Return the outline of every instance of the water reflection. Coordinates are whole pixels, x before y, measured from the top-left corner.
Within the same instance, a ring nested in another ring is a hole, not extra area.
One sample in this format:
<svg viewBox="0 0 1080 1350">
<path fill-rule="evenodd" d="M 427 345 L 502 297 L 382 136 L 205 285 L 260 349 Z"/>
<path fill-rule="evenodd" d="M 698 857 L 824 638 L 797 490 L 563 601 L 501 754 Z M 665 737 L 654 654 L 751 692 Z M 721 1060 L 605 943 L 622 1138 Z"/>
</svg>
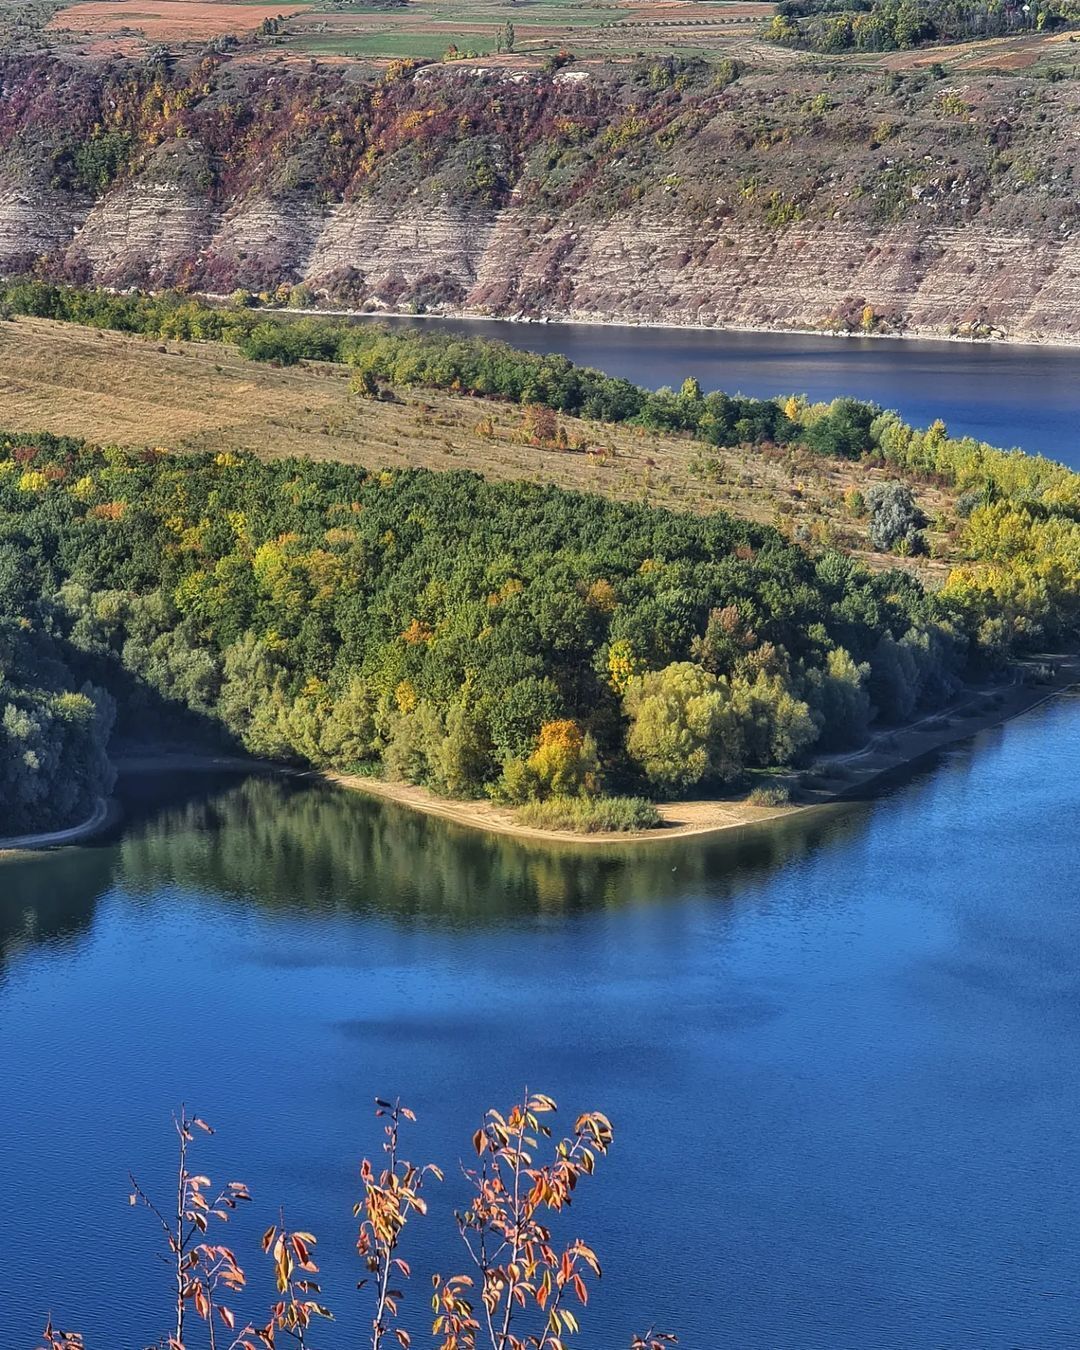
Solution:
<svg viewBox="0 0 1080 1350">
<path fill-rule="evenodd" d="M 27 1269 L 5 1307 L 5 1346 L 33 1345 L 48 1307 L 85 1330 L 88 1344 L 144 1346 L 159 1332 L 167 1293 L 140 1264 L 145 1234 L 122 1203 L 128 1166 L 163 1187 L 162 1126 L 173 1101 L 192 1100 L 219 1128 L 213 1156 L 252 1184 L 257 1203 L 238 1245 L 273 1220 L 278 1203 L 318 1233 L 328 1299 L 339 1318 L 327 1348 L 360 1343 L 365 1308 L 351 1296 L 356 1277 L 352 1161 L 370 1138 L 370 1093 L 397 1090 L 421 1112 L 418 1154 L 452 1164 L 483 1108 L 534 1082 L 568 1105 L 601 1105 L 618 1124 L 618 1143 L 579 1212 L 605 1258 L 606 1274 L 589 1306 L 589 1344 L 625 1346 L 632 1320 L 676 1327 L 685 1346 L 733 1345 L 743 1350 L 938 1350 L 945 1345 L 1073 1346 L 1080 1219 L 1073 1190 L 1059 1181 L 1080 1167 L 1076 1044 L 1080 938 L 1073 839 L 1080 704 L 1060 699 L 1046 710 L 942 755 L 883 800 L 746 832 L 615 850 L 521 845 L 323 786 L 250 778 L 130 779 L 131 815 L 112 841 L 0 869 L 7 967 L 0 978 L 0 1165 Z M 642 1242 L 641 1196 L 658 1177 L 678 1231 L 670 1244 Z M 423 1272 L 457 1259 L 453 1235 L 436 1223 L 422 1226 L 410 1257 Z M 87 1264 L 85 1215 L 114 1261 Z M 410 1300 L 411 1331 L 422 1327 L 422 1303 Z"/>
<path fill-rule="evenodd" d="M 718 905 L 751 895 L 779 870 L 807 859 L 824 847 L 837 848 L 865 829 L 876 805 L 854 802 L 724 833 L 618 846 L 520 840 L 483 831 L 328 785 L 266 776 L 187 772 L 168 775 L 137 774 L 120 782 L 124 819 L 111 835 L 93 845 L 0 863 L 0 966 L 17 951 L 88 932 L 102 897 L 113 888 L 145 901 L 169 887 L 273 912 L 343 914 L 464 931 L 612 909 L 663 904 L 702 894 Z M 936 759 L 896 777 L 895 788 L 911 788 L 914 779 L 931 781 L 941 762 Z M 969 757 L 963 754 L 950 767 L 956 773 Z"/>
<path fill-rule="evenodd" d="M 0 863 L 0 973 L 18 953 L 38 945 L 69 941 L 89 931 L 97 905 L 112 883 L 116 863 L 111 850 L 80 849 L 30 858 L 25 861 Z"/>
<path fill-rule="evenodd" d="M 728 833 L 706 843 L 699 839 L 609 847 L 524 842 L 476 830 L 337 788 L 252 776 L 211 793 L 193 793 L 125 831 L 119 847 L 119 868 L 128 893 L 151 895 L 167 880 L 193 891 L 252 901 L 269 908 L 350 912 L 465 928 L 675 899 L 704 887 L 721 900 L 777 868 L 857 830 L 865 809 L 849 807 Z"/>
</svg>

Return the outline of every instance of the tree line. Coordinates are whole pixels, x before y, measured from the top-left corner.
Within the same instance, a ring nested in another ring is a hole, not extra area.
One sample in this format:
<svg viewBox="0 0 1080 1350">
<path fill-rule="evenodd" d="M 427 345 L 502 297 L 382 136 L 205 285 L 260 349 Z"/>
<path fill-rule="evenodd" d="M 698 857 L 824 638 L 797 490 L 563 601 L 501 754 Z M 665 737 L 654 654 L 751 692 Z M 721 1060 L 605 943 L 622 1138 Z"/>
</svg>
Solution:
<svg viewBox="0 0 1080 1350">
<path fill-rule="evenodd" d="M 1072 0 L 1033 0 L 1029 3 L 1018 3 L 1014 0 L 900 0 L 781 0 L 765 31 L 770 40 L 830 54 L 849 50 L 882 51 L 912 48 L 927 44 L 957 42 L 999 37 L 1025 32 L 1042 32 L 1073 25 L 1080 19 L 1080 7 Z"/>
</svg>

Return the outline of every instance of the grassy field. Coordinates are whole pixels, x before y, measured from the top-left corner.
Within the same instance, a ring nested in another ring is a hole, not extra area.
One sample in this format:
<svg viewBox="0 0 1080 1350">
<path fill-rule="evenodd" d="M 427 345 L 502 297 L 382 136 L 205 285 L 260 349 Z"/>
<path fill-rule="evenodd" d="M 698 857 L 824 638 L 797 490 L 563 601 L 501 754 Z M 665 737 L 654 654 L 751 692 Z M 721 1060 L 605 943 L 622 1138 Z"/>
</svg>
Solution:
<svg viewBox="0 0 1080 1350">
<path fill-rule="evenodd" d="M 822 460 L 806 452 L 711 449 L 686 438 L 562 417 L 559 427 L 571 449 L 540 448 L 527 442 L 522 408 L 428 391 L 399 391 L 396 402 L 371 402 L 350 394 L 347 370 L 330 364 L 279 368 L 247 361 L 229 347 L 155 341 L 40 320 L 0 321 L 0 427 L 7 431 L 54 432 L 108 444 L 160 446 L 173 451 L 242 448 L 270 458 L 294 454 L 385 468 L 471 469 L 493 479 L 526 479 L 699 513 L 720 507 L 818 544 L 836 543 L 857 553 L 872 566 L 902 565 L 918 572 L 929 585 L 943 578 L 948 565 L 942 560 L 885 558 L 869 549 L 865 521 L 853 519 L 842 501 L 846 489 L 895 476 L 876 469 Z M 927 515 L 953 518 L 952 502 L 944 492 L 919 485 L 916 493 Z M 943 553 L 945 535 L 931 533 Z"/>
<path fill-rule="evenodd" d="M 509 19 L 516 35 L 512 53 L 503 53 L 502 63 L 528 65 L 564 48 L 582 58 L 629 57 L 641 51 L 726 54 L 758 33 L 763 20 L 773 12 L 773 4 L 752 0 L 604 0 L 532 0 L 510 6 L 502 0 L 412 0 L 404 9 L 391 10 L 315 7 L 290 20 L 275 47 L 278 51 L 376 57 L 441 55 L 453 45 L 460 52 L 488 56 L 496 54 L 498 37 Z"/>
</svg>

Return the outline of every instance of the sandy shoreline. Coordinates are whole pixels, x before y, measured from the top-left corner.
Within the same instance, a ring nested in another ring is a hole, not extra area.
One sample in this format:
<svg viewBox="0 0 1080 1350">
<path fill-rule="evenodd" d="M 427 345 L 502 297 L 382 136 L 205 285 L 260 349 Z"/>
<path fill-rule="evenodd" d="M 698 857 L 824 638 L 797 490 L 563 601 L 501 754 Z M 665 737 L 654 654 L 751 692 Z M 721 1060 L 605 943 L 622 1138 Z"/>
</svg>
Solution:
<svg viewBox="0 0 1080 1350">
<path fill-rule="evenodd" d="M 592 847 L 664 843 L 677 839 L 702 837 L 817 812 L 830 805 L 873 795 L 880 781 L 943 747 L 1002 725 L 1080 683 L 1080 656 L 1045 657 L 1037 664 L 1053 668 L 1050 679 L 968 689 L 949 705 L 906 726 L 878 731 L 863 748 L 852 752 L 818 757 L 808 768 L 790 774 L 793 803 L 777 807 L 754 806 L 744 796 L 658 803 L 664 826 L 648 831 L 586 834 L 526 827 L 515 821 L 513 809 L 489 801 L 444 799 L 423 788 L 366 777 L 316 770 L 303 770 L 238 755 L 160 751 L 122 755 L 116 760 L 120 775 L 195 771 L 275 774 L 308 781 L 320 781 L 388 801 L 469 827 L 526 841 Z M 82 842 L 115 823 L 116 813 L 107 809 L 70 830 L 0 842 L 0 858 L 25 856 L 32 852 Z"/>
<path fill-rule="evenodd" d="M 515 326 L 544 327 L 564 325 L 583 327 L 651 330 L 724 334 L 751 334 L 769 336 L 793 336 L 846 340 L 866 339 L 885 342 L 920 342 L 975 346 L 1055 348 L 1072 351 L 1080 347 L 1080 337 L 1073 339 L 1061 336 L 998 334 L 983 336 L 941 333 L 937 331 L 915 328 L 896 333 L 826 330 L 808 327 L 727 322 L 719 324 L 673 323 L 656 320 L 626 320 L 566 315 L 533 318 L 522 315 L 492 315 L 455 310 L 427 313 L 381 309 L 364 311 L 324 307 L 295 309 L 285 306 L 260 306 L 258 312 L 306 317 L 322 317 L 361 320 L 407 320 L 505 324 Z M 208 294 L 205 299 L 217 303 L 227 303 L 231 297 Z"/>
<path fill-rule="evenodd" d="M 818 757 L 807 769 L 791 773 L 793 803 L 775 807 L 754 806 L 745 797 L 704 799 L 657 803 L 664 825 L 647 831 L 586 834 L 526 827 L 516 822 L 512 809 L 486 801 L 452 801 L 440 798 L 426 789 L 374 779 L 316 771 L 307 775 L 477 828 L 526 840 L 590 846 L 663 843 L 676 839 L 706 836 L 793 817 L 870 794 L 875 783 L 943 747 L 1001 725 L 1033 709 L 1080 682 L 1080 657 L 1057 657 L 1052 679 L 1044 683 L 1002 685 L 968 691 L 949 706 L 924 716 L 907 726 L 877 732 L 864 747 L 849 753 Z"/>
<path fill-rule="evenodd" d="M 112 802 L 103 798 L 98 798 L 91 813 L 84 821 L 58 831 L 34 833 L 0 840 L 0 859 L 10 855 L 17 855 L 71 845 L 93 837 L 100 833 L 119 818 L 119 811 Z"/>
</svg>

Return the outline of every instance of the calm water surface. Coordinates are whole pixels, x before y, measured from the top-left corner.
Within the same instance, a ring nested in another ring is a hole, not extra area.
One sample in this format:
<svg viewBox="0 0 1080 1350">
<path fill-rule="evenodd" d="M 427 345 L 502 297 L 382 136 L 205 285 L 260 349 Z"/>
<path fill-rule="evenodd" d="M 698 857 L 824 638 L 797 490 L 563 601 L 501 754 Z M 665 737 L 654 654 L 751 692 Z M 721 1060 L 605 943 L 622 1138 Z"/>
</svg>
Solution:
<svg viewBox="0 0 1080 1350">
<path fill-rule="evenodd" d="M 0 1160 L 5 1212 L 4 1350 L 30 1350 L 48 1307 L 102 1350 L 139 1350 L 165 1326 L 167 1289 L 148 1251 L 149 1217 L 127 1207 L 127 1169 L 164 1191 L 171 1105 L 184 1097 L 219 1128 L 198 1157 L 214 1178 L 246 1178 L 257 1199 L 229 1234 L 244 1255 L 283 1203 L 288 1221 L 320 1234 L 326 1297 L 340 1319 L 315 1345 L 340 1350 L 360 1343 L 351 1214 L 357 1157 L 377 1147 L 370 1097 L 397 1091 L 420 1112 L 411 1154 L 446 1164 L 449 1179 L 411 1248 L 419 1278 L 407 1304 L 407 1325 L 424 1331 L 426 1271 L 461 1267 L 444 1221 L 461 1194 L 453 1165 L 482 1109 L 530 1083 L 572 1108 L 599 1106 L 617 1123 L 614 1155 L 579 1193 L 573 1224 L 599 1247 L 607 1269 L 580 1344 L 615 1350 L 649 1320 L 678 1329 L 686 1350 L 902 1350 L 1075 1347 L 1080 1339 L 1080 925 L 1075 836 L 1080 806 L 1080 701 L 1066 698 L 943 758 L 882 798 L 770 830 L 622 852 L 528 848 L 347 794 L 256 779 L 132 782 L 135 811 L 115 840 L 0 868 Z"/>
<path fill-rule="evenodd" d="M 954 435 L 973 435 L 994 445 L 1045 454 L 1080 469 L 1080 349 L 1012 345 L 856 338 L 572 324 L 529 324 L 494 321 L 416 319 L 393 322 L 495 338 L 529 350 L 563 354 L 570 359 L 648 387 L 677 386 L 688 376 L 695 376 L 703 387 L 763 398 L 795 392 L 823 401 L 842 395 L 866 399 L 897 410 L 914 425 L 924 426 L 941 417 Z"/>
</svg>

